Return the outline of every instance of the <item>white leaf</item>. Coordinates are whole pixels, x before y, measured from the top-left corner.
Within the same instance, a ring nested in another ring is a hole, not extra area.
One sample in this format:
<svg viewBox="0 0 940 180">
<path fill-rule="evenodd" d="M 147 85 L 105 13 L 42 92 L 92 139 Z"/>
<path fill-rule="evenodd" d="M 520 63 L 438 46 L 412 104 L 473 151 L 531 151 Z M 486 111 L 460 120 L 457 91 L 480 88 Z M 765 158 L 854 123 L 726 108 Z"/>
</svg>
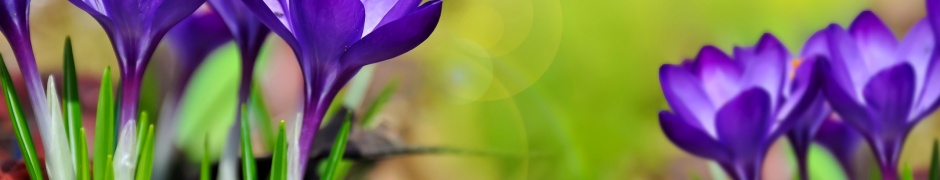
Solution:
<svg viewBox="0 0 940 180">
<path fill-rule="evenodd" d="M 117 180 L 130 180 L 134 178 L 138 158 L 136 120 L 131 120 L 121 128 L 118 145 L 115 153 L 113 159 L 114 178 Z"/>
<path fill-rule="evenodd" d="M 287 154 L 288 166 L 288 173 L 287 180 L 300 180 L 302 175 L 300 169 L 300 164 L 299 145 L 299 137 L 301 129 L 302 123 L 302 113 L 297 113 L 296 119 L 290 123 L 292 124 L 286 127 L 287 131 L 287 142 L 288 150 Z"/>
<path fill-rule="evenodd" d="M 73 159 L 66 134 L 64 121 L 61 113 L 61 109 L 59 103 L 59 98 L 56 92 L 55 81 L 51 74 L 48 79 L 48 83 L 46 95 L 47 105 L 49 109 L 49 114 L 48 118 L 42 118 L 38 119 L 40 133 L 43 139 L 43 144 L 45 151 L 46 166 L 50 179 L 75 179 L 74 174 Z"/>
</svg>

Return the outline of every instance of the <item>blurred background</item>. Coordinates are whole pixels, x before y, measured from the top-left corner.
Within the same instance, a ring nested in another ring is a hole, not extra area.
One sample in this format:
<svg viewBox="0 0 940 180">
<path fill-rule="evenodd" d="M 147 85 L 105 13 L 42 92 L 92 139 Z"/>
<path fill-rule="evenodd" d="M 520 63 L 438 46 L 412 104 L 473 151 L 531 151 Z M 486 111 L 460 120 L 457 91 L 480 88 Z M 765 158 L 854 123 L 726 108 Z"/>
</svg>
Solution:
<svg viewBox="0 0 940 180">
<path fill-rule="evenodd" d="M 382 158 L 355 179 L 667 179 L 712 178 L 707 161 L 683 152 L 671 144 L 661 132 L 656 113 L 668 107 L 659 88 L 658 69 L 660 65 L 694 57 L 701 46 L 715 45 L 727 51 L 734 46 L 750 46 L 765 32 L 774 33 L 794 54 L 811 34 L 831 23 L 848 24 L 863 10 L 872 9 L 901 37 L 924 13 L 923 0 L 776 0 L 754 1 L 724 0 L 621 1 L 541 0 L 445 0 L 444 12 L 437 30 L 423 45 L 400 57 L 373 65 L 346 89 L 344 106 L 361 115 L 389 84 L 397 84 L 386 105 L 377 114 L 375 128 L 353 130 L 353 139 L 375 135 L 401 146 L 438 147 L 456 150 L 448 153 L 420 153 Z M 203 134 L 208 134 L 215 159 L 221 153 L 225 132 L 233 122 L 239 63 L 237 51 L 231 43 L 216 50 L 199 68 L 188 86 L 175 116 L 167 116 L 161 109 L 167 91 L 174 87 L 176 63 L 171 45 L 164 41 L 152 60 L 147 73 L 142 107 L 154 119 L 178 119 L 178 124 L 158 125 L 159 132 L 174 132 L 172 155 L 194 165 L 201 156 L 191 151 L 200 150 Z M 42 76 L 61 74 L 62 45 L 66 36 L 71 36 L 74 46 L 86 118 L 85 127 L 92 127 L 100 77 L 105 66 L 118 67 L 109 40 L 99 25 L 88 15 L 64 0 L 32 0 L 31 15 L 33 44 Z M 288 46 L 275 35 L 271 35 L 257 67 L 257 81 L 272 119 L 293 121 L 302 98 L 302 81 L 299 68 Z M 919 124 L 908 141 L 901 161 L 916 170 L 928 167 L 930 146 L 940 125 L 933 117 Z M 767 179 L 791 179 L 793 165 L 787 144 L 782 138 L 771 151 L 765 170 Z M 811 167 L 822 177 L 839 168 L 827 161 L 825 151 L 813 151 L 812 155 L 823 159 Z M 0 43 L 0 49 L 14 74 L 18 74 L 9 44 Z M 8 119 L 4 119 L 0 139 L 10 143 L 14 140 Z M 269 151 L 259 146 L 255 152 L 258 157 L 268 156 Z M 258 141 L 265 136 L 255 131 Z M 2 148 L 15 148 L 7 142 Z"/>
</svg>

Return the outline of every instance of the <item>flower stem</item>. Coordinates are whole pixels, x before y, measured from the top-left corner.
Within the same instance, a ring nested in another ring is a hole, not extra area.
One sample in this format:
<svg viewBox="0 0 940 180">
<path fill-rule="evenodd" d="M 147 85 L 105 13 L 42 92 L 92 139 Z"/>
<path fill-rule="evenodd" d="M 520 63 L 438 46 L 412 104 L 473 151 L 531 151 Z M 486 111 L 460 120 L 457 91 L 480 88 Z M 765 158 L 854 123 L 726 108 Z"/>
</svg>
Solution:
<svg viewBox="0 0 940 180">
<path fill-rule="evenodd" d="M 900 154 L 903 147 L 903 143 L 906 138 L 906 135 L 902 136 L 898 136 L 893 138 L 887 138 L 879 139 L 876 141 L 872 138 L 868 138 L 870 146 L 876 157 L 877 162 L 878 162 L 882 177 L 883 180 L 896 180 L 900 178 L 898 167 Z"/>
<path fill-rule="evenodd" d="M 137 115 L 138 103 L 140 94 L 141 80 L 140 76 L 135 73 L 122 69 L 122 78 L 120 86 L 121 87 L 120 102 L 121 100 L 120 107 L 121 111 L 119 112 L 120 122 L 119 126 L 124 126 L 122 125 L 132 120 L 137 120 Z"/>
</svg>

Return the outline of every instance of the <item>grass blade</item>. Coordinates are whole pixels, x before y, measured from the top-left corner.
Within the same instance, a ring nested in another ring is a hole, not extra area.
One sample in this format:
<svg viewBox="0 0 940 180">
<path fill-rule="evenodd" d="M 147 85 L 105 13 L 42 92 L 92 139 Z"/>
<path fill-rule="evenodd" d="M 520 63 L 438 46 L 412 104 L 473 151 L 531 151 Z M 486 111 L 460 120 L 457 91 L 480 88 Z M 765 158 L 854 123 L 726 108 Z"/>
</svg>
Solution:
<svg viewBox="0 0 940 180">
<path fill-rule="evenodd" d="M 66 128 L 67 137 L 69 140 L 69 144 L 72 150 L 73 163 L 76 170 L 76 177 L 82 177 L 90 173 L 86 171 L 81 171 L 82 168 L 87 169 L 87 167 L 81 167 L 83 166 L 87 166 L 87 161 L 84 163 L 78 159 L 80 151 L 75 149 L 80 148 L 78 143 L 83 140 L 79 139 L 79 129 L 82 128 L 82 123 L 81 106 L 78 94 L 77 79 L 77 75 L 75 67 L 72 45 L 70 37 L 66 37 L 64 48 L 63 61 L 63 105 L 64 117 Z"/>
<path fill-rule="evenodd" d="M 370 105 L 362 119 L 361 124 L 364 127 L 374 127 L 375 123 L 375 116 L 388 102 L 394 94 L 398 86 L 396 82 L 393 82 L 386 85 L 383 89 L 379 95 Z"/>
<path fill-rule="evenodd" d="M 94 136 L 93 169 L 94 180 L 105 180 L 106 175 L 109 175 L 112 167 L 110 158 L 114 151 L 115 147 L 115 140 L 114 131 L 115 127 L 114 116 L 115 109 L 114 102 L 114 95 L 112 91 L 111 71 L 109 67 L 104 70 L 101 81 L 98 105 L 97 109 L 95 131 Z"/>
<path fill-rule="evenodd" d="M 935 139 L 933 145 L 933 147 L 931 159 L 930 174 L 929 179 L 932 180 L 940 180 L 940 153 L 938 149 L 940 145 L 938 145 L 938 141 L 939 140 Z"/>
<path fill-rule="evenodd" d="M 113 174 L 114 176 L 113 168 L 105 168 L 101 177 L 105 180 L 113 180 L 114 178 Z M 109 154 L 106 157 L 106 163 L 102 163 L 104 164 L 108 167 L 112 167 L 113 165 L 113 155 Z M 96 176 L 97 178 L 97 173 Z"/>
<path fill-rule="evenodd" d="M 253 180 L 257 179 L 256 167 L 254 157 L 252 151 L 252 146 L 251 141 L 249 124 L 247 116 L 247 109 L 245 105 L 242 105 L 241 126 L 241 142 L 243 173 L 243 179 L 248 180 Z"/>
<path fill-rule="evenodd" d="M 86 137 L 86 132 L 84 128 L 79 128 L 79 135 L 77 144 L 78 144 L 76 156 L 77 170 L 77 175 L 78 179 L 83 180 L 90 180 L 91 176 L 91 172 L 89 172 L 88 166 L 89 160 L 88 162 L 88 157 Z"/>
<path fill-rule="evenodd" d="M 148 127 L 145 132 L 146 132 L 142 149 L 140 149 L 141 153 L 140 155 L 140 159 L 138 162 L 137 172 L 135 176 L 137 180 L 150 180 L 152 176 L 151 176 L 153 161 L 153 151 L 154 137 L 155 133 L 154 131 L 154 127 L 151 123 Z M 146 119 L 145 117 L 141 119 Z"/>
<path fill-rule="evenodd" d="M 345 150 L 346 144 L 351 127 L 351 114 L 347 114 L 339 133 L 336 138 L 333 146 L 330 152 L 326 166 L 326 170 L 323 177 L 324 180 L 331 180 L 336 179 L 336 171 L 342 159 Z"/>
<path fill-rule="evenodd" d="M 210 166 L 211 166 L 209 151 L 209 139 L 207 134 L 205 137 L 204 144 L 204 148 L 201 166 L 200 179 L 201 180 L 210 180 L 211 176 L 210 174 L 211 172 Z"/>
<path fill-rule="evenodd" d="M 269 110 L 267 108 L 262 91 L 259 85 L 255 81 L 252 85 L 250 93 L 249 103 L 254 111 L 251 111 L 257 113 L 254 117 L 256 117 L 256 123 L 261 130 L 262 137 L 265 141 L 266 149 L 271 150 L 276 149 L 273 129 L 271 126 L 271 118 Z"/>
<path fill-rule="evenodd" d="M 287 175 L 287 145 L 286 138 L 285 121 L 281 120 L 279 126 L 276 145 L 273 154 L 271 169 L 269 179 L 274 180 L 286 179 Z"/>
<path fill-rule="evenodd" d="M 913 176 L 913 172 L 910 166 L 910 164 L 905 164 L 903 171 L 902 178 L 900 179 L 905 180 L 914 180 Z"/>
<path fill-rule="evenodd" d="M 42 171 L 38 159 L 27 122 L 21 107 L 21 105 L 17 98 L 17 94 L 14 87 L 8 70 L 1 55 L 0 58 L 0 84 L 2 87 L 5 98 L 18 144 L 23 155 L 31 179 L 38 180 L 43 179 Z"/>
</svg>

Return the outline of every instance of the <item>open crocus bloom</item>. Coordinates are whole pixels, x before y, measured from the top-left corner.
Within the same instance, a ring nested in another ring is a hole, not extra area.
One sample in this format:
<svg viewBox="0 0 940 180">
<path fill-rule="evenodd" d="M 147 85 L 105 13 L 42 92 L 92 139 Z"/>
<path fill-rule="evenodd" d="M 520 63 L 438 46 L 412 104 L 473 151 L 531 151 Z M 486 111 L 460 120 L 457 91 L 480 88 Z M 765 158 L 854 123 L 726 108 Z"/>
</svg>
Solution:
<svg viewBox="0 0 940 180">
<path fill-rule="evenodd" d="M 200 9 L 180 22 L 179 24 L 169 31 L 166 38 L 168 42 L 172 44 L 173 51 L 177 54 L 176 59 L 179 68 L 178 73 L 180 82 L 176 88 L 177 93 L 181 93 L 200 64 L 215 50 L 226 43 L 232 40 L 232 35 L 226 25 L 219 13 L 213 10 Z M 182 94 L 176 94 L 178 97 Z"/>
<path fill-rule="evenodd" d="M 441 14 L 442 1 L 434 0 L 421 4 L 421 0 L 253 0 L 243 0 L 260 21 L 285 40 L 293 49 L 298 59 L 305 81 L 305 98 L 304 115 L 300 141 L 300 169 L 304 169 L 313 138 L 330 103 L 338 92 L 363 66 L 393 58 L 413 49 L 430 36 L 436 26 Z"/>
<path fill-rule="evenodd" d="M 141 83 L 147 65 L 156 47 L 167 32 L 180 21 L 191 14 L 207 0 L 68 0 L 73 4 L 86 12 L 96 19 L 108 35 L 111 40 L 113 48 L 117 56 L 121 74 L 120 120 L 121 124 L 136 118 L 137 109 Z"/>
<path fill-rule="evenodd" d="M 663 65 L 660 70 L 660 80 L 665 96 L 673 111 L 663 111 L 659 114 L 661 126 L 665 134 L 675 145 L 692 154 L 717 161 L 734 179 L 758 179 L 764 155 L 772 142 L 792 127 L 799 114 L 808 108 L 812 98 L 809 92 L 818 92 L 816 78 L 808 78 L 805 85 L 793 85 L 793 92 L 785 92 L 786 81 L 788 77 L 787 64 L 789 57 L 787 50 L 776 38 L 769 34 L 765 34 L 754 48 L 736 48 L 733 59 L 715 47 L 709 46 L 703 47 L 694 61 L 687 61 L 680 65 Z M 809 60 L 799 67 L 797 74 L 812 73 L 815 65 L 815 60 Z"/>
<path fill-rule="evenodd" d="M 923 19 L 913 27 L 902 42 L 898 43 L 893 34 L 873 12 L 865 11 L 858 16 L 847 31 L 835 24 L 823 30 L 828 36 L 829 53 L 826 57 L 827 62 L 821 63 L 826 82 L 824 88 L 825 94 L 833 108 L 848 124 L 855 128 L 865 137 L 878 160 L 884 179 L 899 179 L 897 167 L 899 156 L 905 140 L 910 131 L 921 119 L 935 110 L 940 92 L 940 74 L 936 74 L 938 64 L 933 56 L 935 52 L 935 36 L 928 21 Z"/>
<path fill-rule="evenodd" d="M 807 158 L 809 149 L 814 137 L 825 118 L 829 116 L 832 111 L 821 91 L 817 88 L 814 92 L 807 93 L 810 103 L 808 108 L 801 112 L 793 112 L 795 120 L 793 128 L 787 132 L 787 137 L 790 142 L 797 159 L 799 174 L 800 179 L 809 179 Z M 827 37 L 824 33 L 815 33 L 805 44 L 800 55 L 801 59 L 807 59 L 811 62 L 817 58 L 824 55 L 828 52 Z M 794 65 L 791 71 L 793 77 L 787 83 L 784 93 L 795 93 L 809 84 L 815 78 L 809 76 L 813 73 L 797 73 L 796 71 L 799 66 L 804 63 L 798 58 L 797 60 L 792 61 Z"/>
</svg>

